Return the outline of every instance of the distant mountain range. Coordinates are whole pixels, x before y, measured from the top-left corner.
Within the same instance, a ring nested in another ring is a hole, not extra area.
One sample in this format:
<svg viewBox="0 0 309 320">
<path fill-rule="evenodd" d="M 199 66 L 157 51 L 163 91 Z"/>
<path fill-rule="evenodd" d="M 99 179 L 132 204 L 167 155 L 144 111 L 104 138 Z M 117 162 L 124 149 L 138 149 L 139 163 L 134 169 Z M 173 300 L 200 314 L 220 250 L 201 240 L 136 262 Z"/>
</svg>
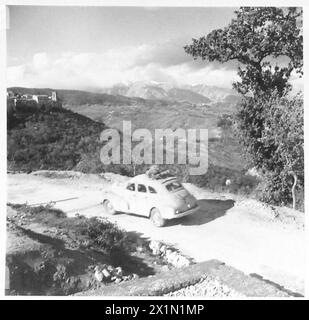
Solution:
<svg viewBox="0 0 309 320">
<path fill-rule="evenodd" d="M 223 88 L 201 84 L 192 85 L 174 86 L 171 84 L 163 82 L 157 82 L 152 81 L 148 82 L 134 82 L 130 84 L 120 84 L 107 88 L 102 89 L 101 92 L 106 94 L 126 96 L 129 97 L 136 97 L 146 99 L 152 99 L 169 100 L 181 102 L 187 102 L 195 104 L 207 104 L 220 102 L 235 103 L 239 102 L 239 98 L 232 89 Z"/>
<path fill-rule="evenodd" d="M 240 101 L 240 97 L 231 89 L 205 85 L 203 84 L 176 86 L 169 83 L 149 81 L 151 82 L 136 82 L 129 84 L 120 84 L 107 88 L 91 88 L 87 90 L 89 91 L 56 89 L 58 96 L 64 104 L 75 105 L 93 104 L 116 105 L 147 105 L 151 106 L 158 105 L 184 104 L 191 105 L 213 105 L 218 103 L 233 107 Z M 12 87 L 11 90 L 16 93 L 21 94 L 29 93 L 30 94 L 50 94 L 55 89 L 45 88 L 32 88 Z"/>
</svg>

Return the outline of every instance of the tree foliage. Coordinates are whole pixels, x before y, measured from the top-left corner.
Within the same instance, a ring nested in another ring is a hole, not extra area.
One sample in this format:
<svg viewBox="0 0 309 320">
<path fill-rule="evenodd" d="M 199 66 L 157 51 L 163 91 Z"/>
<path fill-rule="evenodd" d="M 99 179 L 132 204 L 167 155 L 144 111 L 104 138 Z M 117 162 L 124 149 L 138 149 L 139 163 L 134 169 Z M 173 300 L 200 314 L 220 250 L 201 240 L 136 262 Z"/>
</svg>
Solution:
<svg viewBox="0 0 309 320">
<path fill-rule="evenodd" d="M 304 187 L 304 151 L 303 98 L 300 94 L 292 98 L 280 97 L 275 90 L 271 95 L 265 95 L 243 99 L 239 111 L 236 116 L 236 133 L 246 152 L 253 166 L 262 170 L 264 174 L 267 183 L 262 197 L 264 201 L 284 204 L 290 202 L 293 197 L 292 187 L 297 179 L 299 191 Z M 293 204 L 295 207 L 295 199 L 293 199 Z"/>
<path fill-rule="evenodd" d="M 293 206 L 295 206 L 295 187 L 298 182 L 298 189 L 303 187 L 304 172 L 303 127 L 303 101 L 302 96 L 290 97 L 291 86 L 289 82 L 290 78 L 295 75 L 302 76 L 303 62 L 302 8 L 251 7 L 243 7 L 235 12 L 236 16 L 226 28 L 214 30 L 207 35 L 193 41 L 191 45 L 184 46 L 185 51 L 195 59 L 200 58 L 223 63 L 233 60 L 237 60 L 239 64 L 238 71 L 239 80 L 232 85 L 243 97 L 236 118 L 237 135 L 253 165 L 264 172 L 267 183 L 265 189 L 266 196 L 264 200 L 284 203 L 289 202 L 293 196 Z"/>
<path fill-rule="evenodd" d="M 303 37 L 301 29 L 302 17 L 302 9 L 298 8 L 252 7 L 242 7 L 236 12 L 236 18 L 232 20 L 228 26 L 223 29 L 217 29 L 198 39 L 193 39 L 193 44 L 185 46 L 185 51 L 196 59 L 200 56 L 203 60 L 216 61 L 223 63 L 233 60 L 236 60 L 241 63 L 238 70 L 238 74 L 241 80 L 235 83 L 234 86 L 241 94 L 265 92 L 276 89 L 280 94 L 284 94 L 289 87 L 288 82 L 292 72 L 302 73 L 303 61 Z M 288 62 L 281 66 L 277 63 L 272 63 L 274 58 L 288 58 Z"/>
</svg>

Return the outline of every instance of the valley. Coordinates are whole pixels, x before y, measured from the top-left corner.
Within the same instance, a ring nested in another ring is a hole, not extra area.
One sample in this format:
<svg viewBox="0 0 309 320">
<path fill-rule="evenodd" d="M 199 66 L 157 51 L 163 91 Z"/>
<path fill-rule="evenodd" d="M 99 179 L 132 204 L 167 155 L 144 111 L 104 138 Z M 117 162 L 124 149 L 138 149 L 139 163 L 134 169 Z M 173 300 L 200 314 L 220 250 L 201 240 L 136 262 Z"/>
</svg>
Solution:
<svg viewBox="0 0 309 320">
<path fill-rule="evenodd" d="M 104 128 L 115 128 L 121 131 L 123 120 L 131 121 L 132 129 L 145 128 L 152 132 L 156 129 L 208 129 L 208 156 L 209 168 L 206 175 L 189 177 L 190 181 L 200 186 L 210 188 L 214 190 L 232 189 L 224 184 L 227 179 L 234 181 L 233 192 L 238 192 L 238 188 L 247 194 L 251 192 L 256 184 L 254 178 L 245 176 L 248 167 L 242 155 L 240 147 L 230 127 L 218 126 L 219 122 L 223 115 L 232 116 L 237 109 L 236 102 L 223 102 L 218 99 L 209 104 L 198 104 L 165 100 L 156 100 L 74 90 L 57 90 L 57 94 L 63 106 L 63 111 L 59 114 L 30 117 L 26 122 L 32 119 L 25 129 L 19 126 L 11 129 L 8 133 L 9 140 L 8 167 L 14 170 L 62 169 L 96 173 L 107 171 L 129 175 L 133 175 L 132 166 L 114 166 L 110 165 L 106 166 L 100 163 L 98 142 L 100 133 Z M 53 89 L 26 88 L 14 87 L 7 89 L 19 94 L 50 94 Z M 182 179 L 186 178 L 186 169 L 173 165 L 168 168 Z M 50 134 L 37 135 L 38 127 L 43 133 L 46 129 Z M 142 172 L 147 168 L 138 165 L 137 172 Z M 19 136 L 24 136 L 22 145 Z M 73 152 L 74 160 L 68 156 Z M 36 154 L 33 150 L 41 150 Z M 55 125 L 59 130 L 54 131 Z M 74 118 L 78 119 L 76 125 Z M 56 133 L 57 137 L 53 137 Z"/>
</svg>

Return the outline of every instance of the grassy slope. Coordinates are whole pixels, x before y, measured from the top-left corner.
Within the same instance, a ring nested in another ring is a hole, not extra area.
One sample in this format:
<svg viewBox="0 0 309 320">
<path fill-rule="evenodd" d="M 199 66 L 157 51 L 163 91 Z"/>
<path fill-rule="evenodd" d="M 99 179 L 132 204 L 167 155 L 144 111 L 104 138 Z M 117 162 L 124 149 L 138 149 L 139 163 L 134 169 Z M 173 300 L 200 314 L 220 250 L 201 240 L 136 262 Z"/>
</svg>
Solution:
<svg viewBox="0 0 309 320">
<path fill-rule="evenodd" d="M 235 111 L 235 105 L 229 106 L 223 102 L 205 107 L 201 107 L 184 104 L 180 105 L 170 104 L 168 107 L 162 106 L 149 107 L 148 105 L 136 105 L 108 106 L 100 104 L 90 105 L 65 105 L 69 108 L 74 111 L 90 118 L 96 121 L 103 122 L 110 127 L 122 130 L 122 120 L 130 120 L 132 124 L 132 130 L 139 128 L 146 128 L 154 132 L 154 129 L 161 128 L 165 129 L 170 128 L 174 130 L 178 128 L 189 129 L 203 129 L 205 128 L 209 130 L 209 162 L 215 165 L 241 171 L 245 168 L 246 164 L 241 154 L 239 145 L 230 131 L 221 133 L 224 138 L 215 138 L 220 130 L 217 126 L 218 117 L 223 113 L 231 113 Z"/>
</svg>

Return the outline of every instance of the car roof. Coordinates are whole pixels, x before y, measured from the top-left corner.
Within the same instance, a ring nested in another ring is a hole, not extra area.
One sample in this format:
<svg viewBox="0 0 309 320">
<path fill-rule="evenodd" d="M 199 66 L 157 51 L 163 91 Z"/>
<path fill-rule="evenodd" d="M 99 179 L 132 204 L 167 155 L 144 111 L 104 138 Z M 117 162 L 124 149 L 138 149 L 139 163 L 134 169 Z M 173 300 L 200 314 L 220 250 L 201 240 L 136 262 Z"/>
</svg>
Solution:
<svg viewBox="0 0 309 320">
<path fill-rule="evenodd" d="M 142 175 L 138 175 L 132 178 L 129 182 L 133 183 L 140 183 L 152 185 L 160 185 L 164 184 L 169 181 L 177 180 L 176 176 L 175 178 L 174 176 L 161 179 L 151 179 L 150 177 L 145 174 L 140 174 Z"/>
</svg>

